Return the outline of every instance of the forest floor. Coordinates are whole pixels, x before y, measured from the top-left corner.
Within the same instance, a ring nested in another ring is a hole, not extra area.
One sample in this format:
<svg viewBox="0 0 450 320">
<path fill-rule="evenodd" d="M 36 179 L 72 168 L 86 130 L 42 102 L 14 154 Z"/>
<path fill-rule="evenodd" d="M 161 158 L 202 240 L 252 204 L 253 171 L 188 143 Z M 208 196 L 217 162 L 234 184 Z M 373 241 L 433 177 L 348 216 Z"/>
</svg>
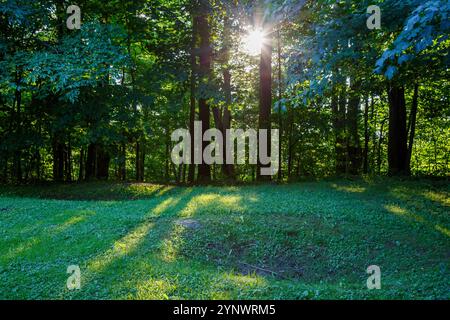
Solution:
<svg viewBox="0 0 450 320">
<path fill-rule="evenodd" d="M 223 187 L 174 187 L 146 184 L 123 184 L 101 183 L 36 186 L 0 186 L 0 299 L 432 299 L 450 299 L 450 190 L 448 182 L 427 180 L 403 181 L 385 178 L 370 181 L 358 180 L 337 180 L 290 184 Z M 78 264 L 81 274 L 81 289 L 72 291 L 67 290 L 67 267 Z M 368 290 L 366 283 L 369 276 L 366 271 L 371 264 L 381 267 L 381 290 Z"/>
</svg>

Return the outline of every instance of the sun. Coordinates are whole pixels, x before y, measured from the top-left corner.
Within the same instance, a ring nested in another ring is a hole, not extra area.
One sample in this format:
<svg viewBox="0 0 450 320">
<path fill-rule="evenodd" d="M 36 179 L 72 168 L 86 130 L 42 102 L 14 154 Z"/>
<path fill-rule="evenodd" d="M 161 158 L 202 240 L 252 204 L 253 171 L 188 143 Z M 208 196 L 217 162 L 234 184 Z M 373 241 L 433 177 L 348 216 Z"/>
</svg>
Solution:
<svg viewBox="0 0 450 320">
<path fill-rule="evenodd" d="M 266 40 L 264 32 L 262 30 L 254 29 L 256 30 L 251 30 L 245 37 L 243 40 L 243 48 L 246 53 L 253 56 L 260 55 L 261 51 L 263 45 Z"/>
</svg>

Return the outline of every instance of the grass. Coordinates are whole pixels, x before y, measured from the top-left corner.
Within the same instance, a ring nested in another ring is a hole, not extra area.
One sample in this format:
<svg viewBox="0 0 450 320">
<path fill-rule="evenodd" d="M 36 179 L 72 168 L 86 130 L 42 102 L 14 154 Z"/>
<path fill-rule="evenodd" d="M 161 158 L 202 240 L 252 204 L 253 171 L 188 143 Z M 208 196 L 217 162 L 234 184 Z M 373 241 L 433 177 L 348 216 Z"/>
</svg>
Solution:
<svg viewBox="0 0 450 320">
<path fill-rule="evenodd" d="M 140 184 L 111 184 L 105 183 L 35 186 L 0 186 L 0 299 L 450 299 L 450 204 L 448 182 L 427 180 L 403 181 L 386 179 L 375 181 L 348 181 L 344 180 L 278 185 L 219 187 L 174 187 Z M 381 266 L 383 289 L 368 291 L 366 268 L 371 265 Z M 68 265 L 79 265 L 81 272 L 81 290 L 69 291 L 66 287 Z"/>
</svg>

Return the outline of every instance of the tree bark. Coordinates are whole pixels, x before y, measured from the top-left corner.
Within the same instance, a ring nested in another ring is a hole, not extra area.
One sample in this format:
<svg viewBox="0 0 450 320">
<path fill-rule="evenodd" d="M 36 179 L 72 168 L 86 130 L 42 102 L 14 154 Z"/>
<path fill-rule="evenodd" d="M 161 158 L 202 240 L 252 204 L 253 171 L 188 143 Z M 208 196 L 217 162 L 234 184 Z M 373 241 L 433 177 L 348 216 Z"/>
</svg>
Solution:
<svg viewBox="0 0 450 320">
<path fill-rule="evenodd" d="M 16 133 L 21 139 L 22 133 L 21 105 L 22 97 L 22 92 L 18 89 L 16 89 L 15 92 L 16 114 Z M 20 182 L 22 181 L 22 168 L 21 159 L 22 155 L 21 146 L 17 147 L 16 151 L 15 149 L 13 161 L 14 173 L 15 179 Z M 22 76 L 21 76 L 20 72 L 16 71 L 16 80 L 17 88 L 21 87 L 21 80 Z"/>
<path fill-rule="evenodd" d="M 407 166 L 408 174 L 411 174 L 411 166 L 412 150 L 413 152 L 415 134 L 417 117 L 418 106 L 419 92 L 419 85 L 415 83 L 414 87 L 414 91 L 412 104 L 411 111 L 408 128 L 409 136 L 408 153 L 407 162 Z"/>
<path fill-rule="evenodd" d="M 88 147 L 87 153 L 86 166 L 85 180 L 90 180 L 96 177 L 97 169 L 97 145 L 93 143 L 90 143 Z"/>
<path fill-rule="evenodd" d="M 364 153 L 363 157 L 364 159 L 363 168 L 363 172 L 364 174 L 368 174 L 369 168 L 369 161 L 368 157 L 369 153 L 369 142 L 370 138 L 368 125 L 369 119 L 369 101 L 367 96 L 366 98 L 365 104 L 364 119 Z"/>
<path fill-rule="evenodd" d="M 356 83 L 352 84 L 350 98 L 348 103 L 347 120 L 347 126 L 348 130 L 347 135 L 347 148 L 348 164 L 347 164 L 349 173 L 353 175 L 357 175 L 359 173 L 361 165 L 361 151 L 360 138 L 358 129 L 359 107 L 361 99 L 359 93 L 360 85 L 357 81 Z"/>
<path fill-rule="evenodd" d="M 197 56 L 196 51 L 198 32 L 197 27 L 197 16 L 192 19 L 193 23 L 192 35 L 191 50 L 191 68 L 190 91 L 190 108 L 189 129 L 191 137 L 191 151 L 190 149 L 191 157 L 191 164 L 189 165 L 188 180 L 189 183 L 195 183 L 195 176 L 196 166 L 194 163 L 194 157 L 195 153 L 194 146 L 194 127 L 196 115 L 196 97 L 195 99 L 197 72 L 197 64 L 196 60 Z"/>
<path fill-rule="evenodd" d="M 384 128 L 385 124 L 388 119 L 387 118 L 382 120 L 381 125 L 380 131 L 380 135 L 378 143 L 377 154 L 377 170 L 379 176 L 381 173 L 381 166 L 382 162 L 381 151 L 382 145 L 384 141 Z"/>
<path fill-rule="evenodd" d="M 110 162 L 111 158 L 109 152 L 102 147 L 100 146 L 97 151 L 97 173 L 96 178 L 100 180 L 107 180 L 109 177 L 109 170 Z"/>
<path fill-rule="evenodd" d="M 120 147 L 120 165 L 119 172 L 121 182 L 126 180 L 126 144 L 123 142 Z"/>
<path fill-rule="evenodd" d="M 201 2 L 200 12 L 198 18 L 198 27 L 200 39 L 200 74 L 203 85 L 205 85 L 210 82 L 211 62 L 212 54 L 210 44 L 210 32 L 208 18 L 209 5 L 205 2 Z M 207 101 L 207 97 L 204 92 L 199 100 L 199 119 L 202 123 L 202 138 L 206 131 L 210 129 L 210 109 Z M 202 163 L 199 165 L 198 176 L 199 183 L 207 183 L 211 181 L 211 170 L 210 165 L 206 164 L 202 159 Z M 202 140 L 202 152 L 204 151 L 209 144 L 209 143 Z"/>
<path fill-rule="evenodd" d="M 143 182 L 143 175 L 144 177 L 143 168 L 143 163 L 144 147 L 142 141 L 138 138 L 136 142 L 136 149 L 135 160 L 136 180 L 138 182 Z"/>
<path fill-rule="evenodd" d="M 407 137 L 406 118 L 406 112 L 405 91 L 403 87 L 393 84 L 388 88 L 389 104 L 389 139 L 388 152 L 389 174 L 392 175 L 407 175 L 409 171 L 407 167 L 408 163 L 407 159 L 408 155 Z"/>
<path fill-rule="evenodd" d="M 265 41 L 262 45 L 260 63 L 260 81 L 259 104 L 259 129 L 262 130 L 267 129 L 267 145 L 266 149 L 269 156 L 271 153 L 271 121 L 272 99 L 272 55 L 271 30 L 266 30 L 267 36 Z M 272 178 L 268 176 L 261 176 L 261 168 L 267 167 L 261 163 L 258 156 L 257 179 L 262 180 L 269 180 Z"/>
<path fill-rule="evenodd" d="M 346 91 L 342 89 L 339 95 L 337 88 L 332 97 L 333 124 L 335 136 L 335 146 L 336 168 L 335 170 L 337 175 L 345 174 L 347 172 L 346 145 L 346 132 L 345 128 L 346 116 Z"/>
<path fill-rule="evenodd" d="M 83 181 L 84 179 L 84 170 L 85 172 L 84 165 L 85 151 L 83 147 L 80 149 L 79 162 L 79 172 L 78 181 Z"/>
<path fill-rule="evenodd" d="M 279 167 L 278 176 L 278 181 L 282 181 L 283 177 L 282 166 L 282 141 L 283 133 L 282 135 L 283 127 L 283 123 L 281 106 L 281 102 L 283 94 L 282 81 L 282 63 L 281 58 L 282 54 L 281 49 L 281 35 L 278 29 L 277 35 L 278 39 L 277 43 L 278 59 L 278 113 L 278 121 L 280 141 L 279 142 L 279 158 L 278 169 Z"/>
<path fill-rule="evenodd" d="M 58 138 L 57 139 L 58 134 L 55 134 L 55 136 L 53 139 L 53 180 L 58 181 L 63 181 L 64 179 L 64 153 L 65 145 L 60 142 Z"/>
</svg>

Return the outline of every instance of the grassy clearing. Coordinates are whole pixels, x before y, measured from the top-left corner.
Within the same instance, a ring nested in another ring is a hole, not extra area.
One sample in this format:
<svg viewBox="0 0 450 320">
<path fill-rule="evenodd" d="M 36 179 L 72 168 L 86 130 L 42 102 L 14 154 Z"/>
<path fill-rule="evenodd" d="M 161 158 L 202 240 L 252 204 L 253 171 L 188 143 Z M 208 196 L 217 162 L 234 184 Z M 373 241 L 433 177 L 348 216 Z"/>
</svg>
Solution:
<svg viewBox="0 0 450 320">
<path fill-rule="evenodd" d="M 0 187 L 0 299 L 381 299 L 450 299 L 450 243 L 449 188 L 447 182 L 382 180 L 374 182 L 354 181 L 334 181 L 276 186 L 272 185 L 251 186 L 178 188 L 143 184 L 94 184 L 15 187 Z M 382 272 L 382 290 L 369 291 L 366 287 L 368 265 L 380 265 Z M 82 273 L 81 291 L 68 291 L 66 287 L 68 265 L 79 265 Z"/>
</svg>

